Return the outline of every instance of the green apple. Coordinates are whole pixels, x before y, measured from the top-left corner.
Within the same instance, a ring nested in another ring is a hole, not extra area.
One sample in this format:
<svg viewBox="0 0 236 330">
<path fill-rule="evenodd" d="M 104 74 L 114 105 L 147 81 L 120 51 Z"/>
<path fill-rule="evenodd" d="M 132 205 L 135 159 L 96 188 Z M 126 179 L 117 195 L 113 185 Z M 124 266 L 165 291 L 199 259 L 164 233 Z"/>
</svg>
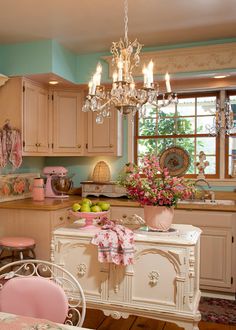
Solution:
<svg viewBox="0 0 236 330">
<path fill-rule="evenodd" d="M 94 212 L 101 212 L 102 210 L 100 206 L 96 205 L 95 205 L 91 207 L 91 211 Z"/>
<path fill-rule="evenodd" d="M 83 198 L 81 202 L 83 204 L 87 203 L 87 205 L 88 203 L 90 207 L 92 205 L 92 201 L 91 200 L 87 198 Z"/>
<path fill-rule="evenodd" d="M 88 203 L 84 203 L 81 205 L 80 212 L 91 212 L 91 211 L 90 207 Z"/>
<path fill-rule="evenodd" d="M 102 210 L 102 211 L 106 211 L 110 209 L 110 204 L 105 202 L 103 202 L 99 205 Z"/>
<path fill-rule="evenodd" d="M 75 212 L 79 211 L 81 207 L 82 206 L 78 203 L 74 203 L 72 206 L 72 210 Z"/>
</svg>

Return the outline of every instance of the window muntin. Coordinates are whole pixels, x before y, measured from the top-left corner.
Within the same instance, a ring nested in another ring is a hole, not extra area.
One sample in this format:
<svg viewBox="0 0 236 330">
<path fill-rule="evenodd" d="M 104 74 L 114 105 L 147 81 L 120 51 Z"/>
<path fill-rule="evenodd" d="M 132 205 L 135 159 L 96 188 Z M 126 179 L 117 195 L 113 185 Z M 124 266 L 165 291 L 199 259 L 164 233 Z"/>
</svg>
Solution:
<svg viewBox="0 0 236 330">
<path fill-rule="evenodd" d="M 234 127 L 231 131 L 231 132 L 230 136 L 226 139 L 226 150 L 225 157 L 226 167 L 226 171 L 225 176 L 227 177 L 231 177 L 233 169 L 233 166 L 236 166 L 236 91 L 231 91 L 233 92 L 229 92 L 228 95 L 233 112 L 234 118 Z"/>
<path fill-rule="evenodd" d="M 146 106 L 146 110 L 143 118 L 138 118 L 136 128 L 136 159 L 139 164 L 139 158 L 146 153 L 154 153 L 158 155 L 167 148 L 174 145 L 183 147 L 189 152 L 191 159 L 191 164 L 186 174 L 192 176 L 196 176 L 198 172 L 194 163 L 199 160 L 198 156 L 200 151 L 204 151 L 206 155 L 207 160 L 210 164 L 204 172 L 211 177 L 217 177 L 218 173 L 218 168 L 217 164 L 218 158 L 217 148 L 218 142 L 218 138 L 209 135 L 209 131 L 206 125 L 213 126 L 215 117 L 217 98 L 217 94 L 210 94 L 202 95 L 196 94 L 189 96 L 185 95 L 179 96 L 179 101 L 177 105 L 171 105 L 165 108 L 158 110 L 150 105 Z"/>
</svg>

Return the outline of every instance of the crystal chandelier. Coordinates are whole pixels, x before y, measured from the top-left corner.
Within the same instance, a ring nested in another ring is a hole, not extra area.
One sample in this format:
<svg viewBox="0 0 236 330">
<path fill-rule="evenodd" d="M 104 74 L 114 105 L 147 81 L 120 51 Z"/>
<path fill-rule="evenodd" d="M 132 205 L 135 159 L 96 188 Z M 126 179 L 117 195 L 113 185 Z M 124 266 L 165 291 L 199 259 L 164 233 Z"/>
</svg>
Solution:
<svg viewBox="0 0 236 330">
<path fill-rule="evenodd" d="M 103 123 L 103 119 L 110 116 L 111 110 L 113 106 L 123 114 L 126 115 L 130 113 L 134 116 L 138 110 L 140 111 L 142 116 L 145 109 L 145 105 L 149 104 L 159 108 L 169 105 L 171 103 L 177 103 L 177 95 L 171 92 L 170 78 L 168 73 L 165 74 L 166 93 L 159 93 L 159 85 L 155 85 L 153 79 L 153 62 L 151 61 L 147 66 L 143 68 L 144 79 L 144 83 L 142 88 L 137 89 L 132 74 L 133 69 L 139 65 L 140 61 L 140 52 L 143 46 L 137 40 L 130 42 L 128 38 L 128 0 L 124 0 L 124 28 L 125 32 L 124 39 L 117 42 L 113 42 L 110 50 L 112 55 L 112 63 L 115 67 L 113 74 L 113 81 L 111 90 L 107 91 L 104 87 L 100 85 L 102 68 L 100 62 L 97 66 L 96 72 L 89 84 L 89 91 L 84 105 L 82 111 L 87 112 L 92 111 L 97 113 L 96 122 L 99 124 Z"/>
<path fill-rule="evenodd" d="M 224 106 L 222 107 L 219 101 L 216 105 L 216 114 L 214 120 L 213 126 L 207 125 L 206 126 L 211 136 L 216 136 L 220 134 L 229 135 L 231 135 L 230 134 L 234 127 L 234 113 L 233 113 L 229 99 L 224 100 Z"/>
</svg>

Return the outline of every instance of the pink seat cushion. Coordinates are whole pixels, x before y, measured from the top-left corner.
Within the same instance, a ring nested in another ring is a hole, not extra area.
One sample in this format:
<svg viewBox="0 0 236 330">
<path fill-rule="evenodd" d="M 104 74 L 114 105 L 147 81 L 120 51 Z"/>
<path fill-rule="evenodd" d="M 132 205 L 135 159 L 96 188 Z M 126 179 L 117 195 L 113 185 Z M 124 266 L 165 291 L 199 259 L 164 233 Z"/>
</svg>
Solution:
<svg viewBox="0 0 236 330">
<path fill-rule="evenodd" d="M 64 291 L 59 285 L 47 279 L 33 276 L 31 277 L 13 278 L 7 281 L 0 292 L 0 312 L 7 312 L 24 316 L 26 316 L 47 319 L 59 323 L 64 323 L 68 310 L 68 301 Z"/>
<path fill-rule="evenodd" d="M 25 237 L 4 237 L 0 238 L 0 245 L 8 247 L 22 248 L 26 247 L 26 248 L 31 246 L 35 244 L 35 240 L 33 238 Z"/>
</svg>

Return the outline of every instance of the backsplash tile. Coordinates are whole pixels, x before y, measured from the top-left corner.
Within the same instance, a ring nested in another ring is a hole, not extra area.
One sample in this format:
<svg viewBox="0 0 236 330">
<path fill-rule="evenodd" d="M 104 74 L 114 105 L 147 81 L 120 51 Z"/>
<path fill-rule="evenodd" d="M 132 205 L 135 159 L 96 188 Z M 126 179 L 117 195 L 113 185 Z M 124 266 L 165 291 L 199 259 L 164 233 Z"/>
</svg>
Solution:
<svg viewBox="0 0 236 330">
<path fill-rule="evenodd" d="M 32 190 L 34 178 L 39 178 L 41 174 L 37 173 L 14 173 L 16 174 L 0 175 L 0 202 L 2 202 L 14 200 L 27 198 L 32 196 Z"/>
</svg>

